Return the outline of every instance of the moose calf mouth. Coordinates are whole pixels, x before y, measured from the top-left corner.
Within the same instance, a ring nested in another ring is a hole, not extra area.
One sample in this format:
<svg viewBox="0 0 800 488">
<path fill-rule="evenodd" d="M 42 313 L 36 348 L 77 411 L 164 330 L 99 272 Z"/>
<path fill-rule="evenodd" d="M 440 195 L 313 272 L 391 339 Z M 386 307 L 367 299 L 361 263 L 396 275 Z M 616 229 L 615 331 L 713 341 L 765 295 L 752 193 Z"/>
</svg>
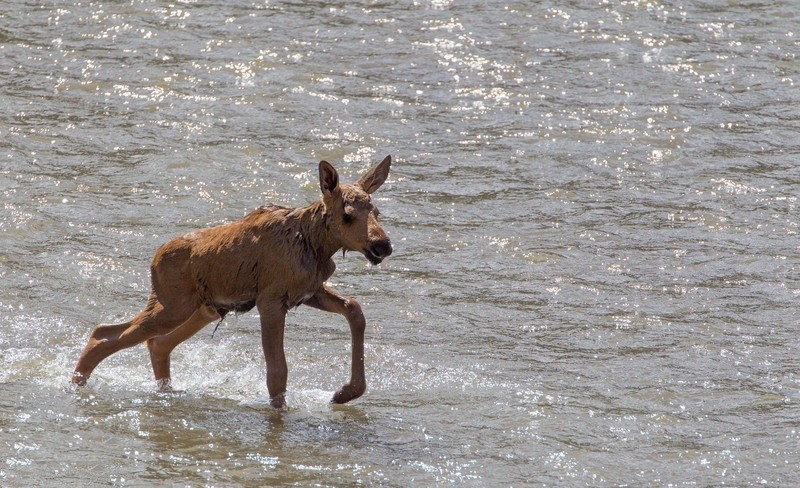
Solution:
<svg viewBox="0 0 800 488">
<path fill-rule="evenodd" d="M 364 250 L 363 253 L 368 260 L 374 265 L 378 265 L 387 257 L 392 254 L 392 248 L 391 243 L 387 240 L 383 241 L 380 241 Z"/>
<path fill-rule="evenodd" d="M 380 264 L 383 260 L 385 258 L 374 255 L 370 250 L 365 250 L 363 253 L 365 257 L 369 260 L 371 264 L 376 265 Z"/>
</svg>

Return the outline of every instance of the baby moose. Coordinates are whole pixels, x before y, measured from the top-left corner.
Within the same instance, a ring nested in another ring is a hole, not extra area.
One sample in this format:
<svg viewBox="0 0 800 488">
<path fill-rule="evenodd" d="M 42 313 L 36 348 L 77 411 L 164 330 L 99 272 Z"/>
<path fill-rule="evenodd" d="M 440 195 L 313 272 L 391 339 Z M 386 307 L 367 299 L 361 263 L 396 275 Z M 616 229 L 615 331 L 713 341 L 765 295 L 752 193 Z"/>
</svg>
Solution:
<svg viewBox="0 0 800 488">
<path fill-rule="evenodd" d="M 221 320 L 229 311 L 244 312 L 257 306 L 260 316 L 262 345 L 266 361 L 267 383 L 271 406 L 281 408 L 284 404 L 288 372 L 284 351 L 284 328 L 287 311 L 302 304 L 343 315 L 349 324 L 352 340 L 351 378 L 333 395 L 332 403 L 345 403 L 361 396 L 366 390 L 364 359 L 365 318 L 357 301 L 340 295 L 324 284 L 335 270 L 334 255 L 339 250 L 360 252 L 375 266 L 392 253 L 391 241 L 377 220 L 378 212 L 370 196 L 387 180 L 392 156 L 388 156 L 352 185 L 340 185 L 337 171 L 326 160 L 319 163 L 321 199 L 305 207 L 295 209 L 269 205 L 258 209 L 236 222 L 191 233 L 171 240 L 158 249 L 151 265 L 152 290 L 145 308 L 130 321 L 116 325 L 99 325 L 91 333 L 72 376 L 72 383 L 83 386 L 99 362 L 120 350 L 145 342 L 159 388 L 170 389 L 170 352 L 214 320 Z"/>
</svg>

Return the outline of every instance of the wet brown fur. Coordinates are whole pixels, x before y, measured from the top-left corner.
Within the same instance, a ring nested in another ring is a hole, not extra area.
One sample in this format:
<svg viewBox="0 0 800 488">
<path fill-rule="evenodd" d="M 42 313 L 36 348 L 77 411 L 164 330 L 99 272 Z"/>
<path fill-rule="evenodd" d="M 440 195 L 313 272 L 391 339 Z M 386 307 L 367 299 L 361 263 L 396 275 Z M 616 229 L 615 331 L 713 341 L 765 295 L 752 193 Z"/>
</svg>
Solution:
<svg viewBox="0 0 800 488">
<path fill-rule="evenodd" d="M 159 248 L 151 264 L 152 290 L 145 308 L 130 321 L 116 325 L 99 325 L 92 332 L 73 373 L 72 382 L 83 386 L 94 369 L 103 359 L 120 350 L 145 342 L 149 351 L 154 374 L 160 388 L 170 389 L 170 353 L 175 347 L 230 311 L 245 312 L 257 306 L 260 314 L 262 343 L 267 367 L 267 384 L 273 407 L 283 407 L 288 370 L 283 349 L 285 316 L 288 310 L 302 304 L 343 315 L 350 325 L 352 340 L 351 379 L 332 397 L 334 403 L 345 403 L 362 395 L 366 388 L 363 345 L 365 321 L 361 308 L 354 299 L 343 297 L 324 284 L 336 269 L 332 256 L 341 249 L 361 252 L 375 265 L 392 253 L 390 240 L 377 221 L 377 210 L 369 197 L 387 178 L 392 158 L 388 156 L 353 185 L 339 185 L 337 171 L 323 160 L 319 167 L 322 198 L 306 207 L 296 208 L 264 206 L 235 222 L 194 232 L 171 240 Z"/>
</svg>

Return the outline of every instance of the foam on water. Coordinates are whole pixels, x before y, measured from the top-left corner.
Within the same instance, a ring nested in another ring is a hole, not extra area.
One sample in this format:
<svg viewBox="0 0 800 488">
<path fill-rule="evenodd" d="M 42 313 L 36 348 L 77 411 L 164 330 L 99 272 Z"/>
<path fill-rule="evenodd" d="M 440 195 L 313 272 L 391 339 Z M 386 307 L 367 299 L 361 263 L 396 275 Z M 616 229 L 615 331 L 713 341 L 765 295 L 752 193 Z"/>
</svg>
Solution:
<svg viewBox="0 0 800 488">
<path fill-rule="evenodd" d="M 227 319 L 236 323 L 225 325 L 230 330 L 222 331 L 223 338 L 210 338 L 210 326 L 194 338 L 172 352 L 172 385 L 176 394 L 214 397 L 236 401 L 244 405 L 268 405 L 263 356 L 256 331 L 242 329 L 243 322 L 257 321 L 256 317 Z M 27 382 L 54 389 L 66 388 L 70 383 L 70 376 L 88 334 L 88 329 L 80 331 L 78 326 L 67 327 L 59 319 L 18 315 L 17 326 L 3 336 L 4 353 L 0 358 L 0 382 Z M 367 343 L 365 359 L 368 367 L 369 392 L 402 390 L 409 393 L 421 391 L 437 391 L 440 395 L 451 389 L 463 390 L 497 388 L 495 381 L 469 368 L 421 362 L 413 358 L 403 349 L 389 345 L 374 345 Z M 349 373 L 349 345 L 345 336 L 328 342 L 303 344 L 289 336 L 287 350 L 290 372 L 290 378 L 287 402 L 293 409 L 308 410 L 327 409 L 334 392 L 347 381 Z M 85 389 L 95 395 L 112 392 L 116 395 L 130 395 L 131 399 L 157 393 L 157 385 L 153 378 L 146 347 L 140 345 L 111 356 L 101 363 L 93 373 Z M 62 333 L 45 338 L 45 331 L 55 331 Z"/>
</svg>

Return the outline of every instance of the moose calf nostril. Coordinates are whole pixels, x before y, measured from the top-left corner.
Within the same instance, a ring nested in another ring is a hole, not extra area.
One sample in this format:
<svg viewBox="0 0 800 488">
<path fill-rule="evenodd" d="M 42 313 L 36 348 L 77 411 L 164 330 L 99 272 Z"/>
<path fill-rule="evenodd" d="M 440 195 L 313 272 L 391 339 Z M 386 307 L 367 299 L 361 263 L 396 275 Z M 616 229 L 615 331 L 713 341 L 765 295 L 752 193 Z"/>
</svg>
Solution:
<svg viewBox="0 0 800 488">
<path fill-rule="evenodd" d="M 382 241 L 375 244 L 371 247 L 371 251 L 373 255 L 383 258 L 389 256 L 392 252 L 392 247 L 390 241 Z"/>
</svg>

